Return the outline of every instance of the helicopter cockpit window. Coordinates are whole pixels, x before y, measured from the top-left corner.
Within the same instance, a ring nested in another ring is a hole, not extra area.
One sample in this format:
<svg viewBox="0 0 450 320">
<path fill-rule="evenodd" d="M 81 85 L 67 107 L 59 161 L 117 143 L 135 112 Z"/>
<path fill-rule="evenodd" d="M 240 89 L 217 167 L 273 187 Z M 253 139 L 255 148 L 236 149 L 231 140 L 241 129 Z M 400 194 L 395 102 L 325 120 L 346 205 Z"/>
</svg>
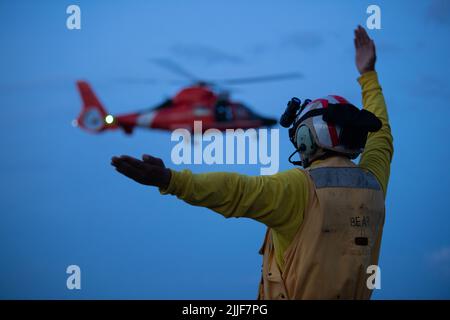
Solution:
<svg viewBox="0 0 450 320">
<path fill-rule="evenodd" d="M 233 114 L 230 106 L 229 103 L 225 102 L 218 102 L 216 105 L 215 110 L 216 120 L 220 122 L 231 121 L 233 120 Z"/>
</svg>

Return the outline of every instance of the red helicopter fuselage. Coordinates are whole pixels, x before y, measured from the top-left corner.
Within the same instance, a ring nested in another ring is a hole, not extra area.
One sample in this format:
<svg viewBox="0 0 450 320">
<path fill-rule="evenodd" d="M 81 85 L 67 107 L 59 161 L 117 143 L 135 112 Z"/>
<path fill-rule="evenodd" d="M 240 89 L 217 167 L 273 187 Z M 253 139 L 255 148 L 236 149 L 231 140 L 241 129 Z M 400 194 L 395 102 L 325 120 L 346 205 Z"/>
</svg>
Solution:
<svg viewBox="0 0 450 320">
<path fill-rule="evenodd" d="M 223 131 L 227 129 L 270 127 L 277 123 L 276 119 L 267 118 L 257 114 L 241 103 L 231 101 L 227 95 L 217 94 L 206 85 L 201 83 L 181 90 L 173 98 L 166 101 L 160 105 L 150 109 L 132 113 L 116 115 L 109 114 L 100 102 L 87 82 L 78 80 L 77 84 L 83 103 L 81 113 L 75 121 L 76 125 L 91 132 L 101 132 L 107 130 L 122 128 L 126 133 L 132 133 L 135 127 L 157 129 L 170 131 L 181 128 L 194 132 L 194 121 L 201 121 L 203 131 L 213 128 Z"/>
</svg>

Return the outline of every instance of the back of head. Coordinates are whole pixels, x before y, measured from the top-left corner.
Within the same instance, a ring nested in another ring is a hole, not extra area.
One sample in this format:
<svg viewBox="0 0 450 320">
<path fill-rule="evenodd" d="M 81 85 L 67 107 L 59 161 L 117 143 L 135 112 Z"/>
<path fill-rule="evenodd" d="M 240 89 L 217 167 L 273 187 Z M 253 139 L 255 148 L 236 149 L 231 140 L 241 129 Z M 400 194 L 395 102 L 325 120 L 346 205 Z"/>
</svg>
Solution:
<svg viewBox="0 0 450 320">
<path fill-rule="evenodd" d="M 336 95 L 329 95 L 329 96 L 311 101 L 307 100 L 301 107 L 298 99 L 294 102 L 298 104 L 298 108 L 295 114 L 295 118 L 291 116 L 291 121 L 292 126 L 289 130 L 289 136 L 296 149 L 289 159 L 289 161 L 295 164 L 299 164 L 306 168 L 315 160 L 336 154 L 346 156 L 352 159 L 356 158 L 363 150 L 367 139 L 368 132 L 378 131 L 381 127 L 381 121 L 373 114 L 365 110 L 361 110 L 350 103 L 344 98 Z M 292 162 L 291 157 L 297 152 L 300 154 L 301 162 Z M 281 125 L 286 126 L 287 120 Z M 294 108 L 291 106 L 291 115 Z M 288 108 L 285 113 L 288 113 Z"/>
</svg>

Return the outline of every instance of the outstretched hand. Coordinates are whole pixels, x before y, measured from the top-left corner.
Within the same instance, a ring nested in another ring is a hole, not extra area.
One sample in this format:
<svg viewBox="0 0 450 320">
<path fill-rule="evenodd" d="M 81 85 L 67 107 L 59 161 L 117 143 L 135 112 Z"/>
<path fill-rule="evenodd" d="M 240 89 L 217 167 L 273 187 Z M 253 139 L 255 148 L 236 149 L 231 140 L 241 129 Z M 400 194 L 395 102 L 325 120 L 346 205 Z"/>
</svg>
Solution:
<svg viewBox="0 0 450 320">
<path fill-rule="evenodd" d="M 355 36 L 354 41 L 356 52 L 356 66 L 358 70 L 361 75 L 367 72 L 376 70 L 375 69 L 376 55 L 376 51 L 374 41 L 370 39 L 365 29 L 359 25 L 355 30 L 354 33 Z"/>
<path fill-rule="evenodd" d="M 168 187 L 171 177 L 171 171 L 166 168 L 162 160 L 148 155 L 143 155 L 141 160 L 125 155 L 118 157 L 112 157 L 111 161 L 111 165 L 115 167 L 118 172 L 135 181 L 141 184 L 155 186 L 164 189 Z"/>
</svg>

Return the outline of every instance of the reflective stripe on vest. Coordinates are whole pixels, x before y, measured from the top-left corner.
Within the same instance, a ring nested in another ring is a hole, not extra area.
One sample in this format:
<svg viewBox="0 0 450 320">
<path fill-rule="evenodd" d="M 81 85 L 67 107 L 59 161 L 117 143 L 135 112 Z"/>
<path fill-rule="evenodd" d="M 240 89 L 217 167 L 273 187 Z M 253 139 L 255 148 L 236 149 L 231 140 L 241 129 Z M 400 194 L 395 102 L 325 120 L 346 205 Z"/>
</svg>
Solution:
<svg viewBox="0 0 450 320">
<path fill-rule="evenodd" d="M 322 188 L 355 188 L 366 189 L 381 190 L 380 186 L 374 175 L 357 167 L 321 167 L 319 168 L 308 170 L 311 176 L 317 189 Z"/>
</svg>

